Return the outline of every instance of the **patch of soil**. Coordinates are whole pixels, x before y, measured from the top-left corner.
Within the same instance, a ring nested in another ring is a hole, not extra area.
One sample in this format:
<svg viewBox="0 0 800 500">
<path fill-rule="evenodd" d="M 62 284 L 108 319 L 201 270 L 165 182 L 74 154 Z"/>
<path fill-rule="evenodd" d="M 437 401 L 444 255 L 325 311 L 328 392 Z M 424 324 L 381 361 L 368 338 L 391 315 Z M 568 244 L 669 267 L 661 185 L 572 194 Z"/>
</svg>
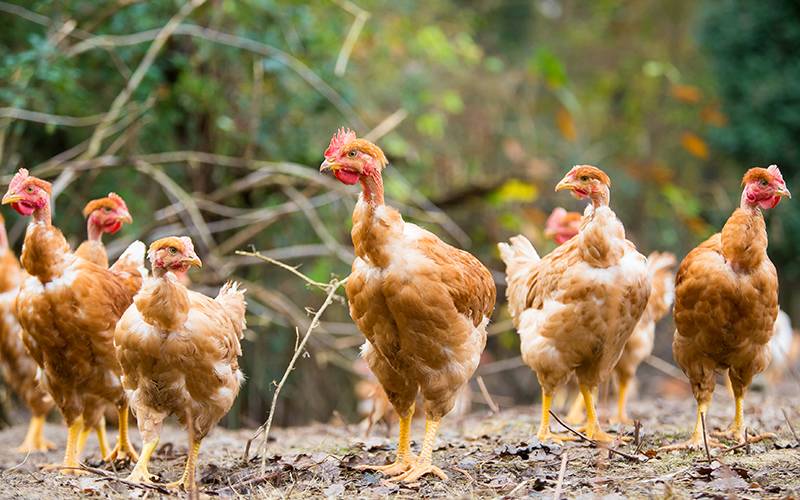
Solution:
<svg viewBox="0 0 800 500">
<path fill-rule="evenodd" d="M 703 452 L 654 453 L 660 445 L 687 439 L 694 425 L 696 407 L 693 399 L 672 401 L 650 397 L 630 403 L 631 416 L 641 418 L 641 452 L 636 455 L 636 442 L 622 444 L 620 450 L 637 457 L 634 461 L 579 441 L 568 442 L 563 446 L 539 443 L 535 437 L 541 410 L 537 407 L 504 408 L 498 416 L 483 412 L 473 413 L 460 422 L 444 420 L 437 436 L 434 461 L 450 478 L 447 482 L 428 475 L 415 484 L 396 484 L 375 473 L 355 469 L 358 465 L 391 463 L 396 453 L 397 429 L 375 428 L 369 439 L 359 427 L 336 423 L 272 430 L 263 470 L 258 440 L 252 445 L 250 458 L 244 457 L 244 449 L 254 430 L 214 429 L 201 446 L 197 471 L 199 498 L 341 498 L 345 499 L 412 498 L 513 498 L 552 499 L 559 484 L 559 473 L 565 456 L 566 466 L 561 488 L 561 498 L 579 499 L 584 498 L 775 499 L 800 498 L 800 450 L 783 411 L 800 433 L 800 409 L 796 386 L 777 397 L 751 392 L 746 399 L 745 423 L 761 432 L 774 432 L 778 438 L 750 445 L 749 453 L 742 449 L 721 454 L 715 449 L 710 463 Z M 76 476 L 41 470 L 40 465 L 61 461 L 67 433 L 62 424 L 47 424 L 45 433 L 59 448 L 53 452 L 27 455 L 9 450 L 21 442 L 27 429 L 23 424 L 0 432 L 0 499 L 166 498 L 191 496 L 184 492 L 132 487 L 115 480 L 129 475 L 130 463 L 102 464 L 95 437 L 90 437 L 82 457 L 87 465 L 104 470 Z M 164 482 L 176 480 L 182 474 L 187 448 L 187 434 L 174 425 L 165 425 L 159 448 L 148 468 Z M 733 416 L 733 400 L 719 390 L 706 422 L 711 430 L 727 428 Z M 424 431 L 424 421 L 415 419 L 412 428 L 413 448 L 418 451 Z M 139 433 L 131 427 L 133 442 L 140 449 Z M 564 431 L 555 423 L 553 431 Z M 117 431 L 110 429 L 111 440 Z"/>
</svg>

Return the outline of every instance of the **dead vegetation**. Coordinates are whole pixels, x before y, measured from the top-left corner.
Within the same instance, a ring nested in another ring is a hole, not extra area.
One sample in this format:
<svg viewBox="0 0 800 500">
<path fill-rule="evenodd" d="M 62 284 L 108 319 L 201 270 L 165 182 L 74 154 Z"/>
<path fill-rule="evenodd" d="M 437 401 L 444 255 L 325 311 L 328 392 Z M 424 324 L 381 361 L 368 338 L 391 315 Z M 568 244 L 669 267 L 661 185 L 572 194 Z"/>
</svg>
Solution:
<svg viewBox="0 0 800 500">
<path fill-rule="evenodd" d="M 787 423 L 791 421 L 796 429 L 800 421 L 796 387 L 789 385 L 780 397 L 753 392 L 748 398 L 755 411 L 745 416 L 750 426 L 776 433 L 778 438 L 728 450 L 711 450 L 709 462 L 704 451 L 657 454 L 654 450 L 663 443 L 687 436 L 694 422 L 692 401 L 669 401 L 650 397 L 632 403 L 633 414 L 643 416 L 638 438 L 619 445 L 616 453 L 579 440 L 561 446 L 540 443 L 534 437 L 540 409 L 535 407 L 501 409 L 499 416 L 484 412 L 471 413 L 463 422 L 444 421 L 433 459 L 450 476 L 447 482 L 427 477 L 416 483 L 401 485 L 353 468 L 364 463 L 383 463 L 392 460 L 397 447 L 384 426 L 365 439 L 363 430 L 335 419 L 332 423 L 293 428 L 272 428 L 266 454 L 245 455 L 246 442 L 254 435 L 251 429 L 232 431 L 216 428 L 204 443 L 198 463 L 199 498 L 321 498 L 368 499 L 377 498 L 547 498 L 622 498 L 775 499 L 800 498 L 800 444 Z M 119 480 L 129 473 L 130 463 L 105 464 L 98 462 L 99 452 L 94 441 L 87 444 L 87 474 L 76 477 L 41 471 L 38 466 L 59 460 L 61 451 L 26 456 L 9 450 L 23 437 L 24 424 L 0 432 L 0 498 L 191 498 L 186 492 L 169 492 L 158 486 L 134 486 Z M 181 474 L 187 450 L 185 433 L 173 425 L 164 427 L 162 445 L 154 456 L 150 470 L 167 483 Z M 723 395 L 709 413 L 709 428 L 725 428 L 732 415 Z M 63 448 L 66 432 L 59 424 L 48 424 L 45 434 Z M 411 436 L 421 440 L 423 422 L 414 420 Z M 633 427 L 626 430 L 633 439 Z"/>
</svg>

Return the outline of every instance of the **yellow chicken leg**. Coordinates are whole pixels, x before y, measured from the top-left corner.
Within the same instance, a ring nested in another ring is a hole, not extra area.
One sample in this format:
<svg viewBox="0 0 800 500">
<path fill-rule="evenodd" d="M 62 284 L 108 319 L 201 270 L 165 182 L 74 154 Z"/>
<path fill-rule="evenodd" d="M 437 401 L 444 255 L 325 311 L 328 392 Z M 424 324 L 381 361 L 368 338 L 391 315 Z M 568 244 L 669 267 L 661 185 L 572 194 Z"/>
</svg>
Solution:
<svg viewBox="0 0 800 500">
<path fill-rule="evenodd" d="M 366 465 L 358 466 L 357 469 L 362 470 L 374 470 L 382 472 L 386 477 L 398 475 L 411 469 L 417 461 L 417 457 L 412 452 L 410 446 L 410 429 L 411 421 L 414 411 L 413 405 L 409 413 L 406 417 L 400 417 L 399 426 L 399 434 L 398 449 L 396 461 L 392 464 L 384 466 Z"/>
<path fill-rule="evenodd" d="M 703 421 L 708 410 L 709 403 L 703 403 L 698 405 L 698 415 L 695 429 L 690 439 L 684 442 L 662 447 L 658 449 L 659 452 L 670 451 L 681 449 L 700 449 L 704 448 L 703 425 Z M 724 445 L 715 440 L 707 437 L 706 439 L 709 447 L 724 447 Z"/>
<path fill-rule="evenodd" d="M 26 453 L 33 451 L 47 452 L 56 448 L 55 444 L 46 439 L 43 434 L 45 419 L 45 415 L 34 415 L 31 420 L 29 426 L 26 436 L 22 444 L 18 447 L 14 448 L 14 451 Z"/>
<path fill-rule="evenodd" d="M 744 423 L 743 412 L 744 400 L 744 396 L 742 395 L 735 398 L 735 415 L 733 424 L 724 432 L 714 432 L 709 434 L 715 437 L 720 437 L 731 440 L 736 441 L 741 444 L 745 442 L 744 434 L 746 430 Z M 757 442 L 763 439 L 770 438 L 776 438 L 775 434 L 767 433 L 757 435 L 748 435 L 749 442 Z"/>
<path fill-rule="evenodd" d="M 100 452 L 102 457 L 106 457 L 110 454 L 110 449 L 107 438 L 105 417 L 103 416 L 97 426 L 93 428 L 89 428 L 84 425 L 81 430 L 77 446 L 77 456 L 80 457 L 84 448 L 89 435 L 93 431 L 95 431 L 98 437 Z"/>
<path fill-rule="evenodd" d="M 629 383 L 620 381 L 618 400 L 618 409 L 617 414 L 609 419 L 611 423 L 620 423 L 630 425 L 634 422 L 627 416 L 626 408 L 627 392 L 629 388 Z"/>
<path fill-rule="evenodd" d="M 584 403 L 582 395 L 578 394 L 576 397 L 565 418 L 565 421 L 569 423 L 580 423 L 584 421 Z"/>
<path fill-rule="evenodd" d="M 78 443 L 83 425 L 83 420 L 80 416 L 73 424 L 68 427 L 68 436 L 65 455 L 60 471 L 64 474 L 84 474 L 85 472 L 79 469 L 80 467 L 78 452 Z M 48 466 L 47 469 L 52 468 Z"/>
<path fill-rule="evenodd" d="M 592 391 L 584 385 L 580 384 L 580 388 L 584 401 L 587 413 L 587 423 L 585 427 L 585 435 L 591 439 L 606 443 L 613 442 L 615 438 L 611 435 L 606 433 L 600 429 L 599 422 L 595 408 L 592 395 Z"/>
<path fill-rule="evenodd" d="M 147 467 L 151 456 L 157 447 L 159 440 L 157 437 L 155 440 L 144 444 L 143 447 L 142 452 L 131 474 L 127 477 L 127 481 L 139 483 L 141 482 L 152 483 L 152 479 L 154 476 L 148 472 Z"/>
<path fill-rule="evenodd" d="M 574 438 L 570 436 L 563 436 L 551 433 L 549 425 L 550 417 L 550 410 L 553 398 L 552 394 L 543 394 L 542 411 L 542 417 L 539 430 L 536 435 L 540 442 L 544 443 L 548 440 L 564 441 L 573 440 Z"/>
<path fill-rule="evenodd" d="M 195 467 L 197 458 L 202 440 L 197 441 L 192 443 L 187 460 L 184 472 L 181 478 L 177 481 L 163 485 L 167 488 L 175 488 L 183 484 L 185 491 L 190 492 L 195 486 Z"/>
<path fill-rule="evenodd" d="M 109 462 L 115 459 L 121 459 L 129 456 L 132 461 L 138 461 L 138 455 L 130 442 L 128 430 L 128 408 L 126 404 L 125 406 L 118 408 L 119 426 L 119 434 L 116 446 L 109 455 L 104 458 L 104 461 Z"/>
<path fill-rule="evenodd" d="M 403 474 L 390 480 L 395 481 L 412 482 L 417 480 L 424 475 L 430 473 L 434 474 L 444 480 L 448 480 L 448 476 L 438 467 L 432 464 L 432 455 L 434 440 L 440 421 L 430 420 L 426 420 L 426 433 L 418 460 L 412 468 Z"/>
</svg>

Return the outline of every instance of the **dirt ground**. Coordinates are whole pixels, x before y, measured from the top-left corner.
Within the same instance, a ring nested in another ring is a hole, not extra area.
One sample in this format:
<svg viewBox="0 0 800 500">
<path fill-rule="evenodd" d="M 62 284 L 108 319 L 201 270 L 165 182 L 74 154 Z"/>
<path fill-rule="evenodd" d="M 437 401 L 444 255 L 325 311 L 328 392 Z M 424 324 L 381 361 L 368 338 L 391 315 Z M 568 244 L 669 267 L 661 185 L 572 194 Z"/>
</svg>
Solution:
<svg viewBox="0 0 800 500">
<path fill-rule="evenodd" d="M 477 410 L 460 422 L 445 419 L 438 434 L 433 460 L 451 478 L 446 482 L 428 475 L 415 484 L 401 485 L 381 479 L 380 474 L 353 469 L 363 463 L 380 464 L 393 460 L 396 452 L 396 425 L 387 437 L 387 427 L 378 425 L 368 439 L 357 425 L 346 426 L 336 418 L 333 423 L 273 430 L 267 452 L 266 470 L 262 474 L 260 454 L 244 458 L 245 447 L 254 430 L 214 430 L 201 447 L 198 463 L 199 498 L 338 498 L 349 499 L 408 498 L 511 499 L 515 498 L 552 499 L 559 485 L 559 474 L 565 454 L 567 458 L 560 498 L 781 499 L 800 498 L 800 448 L 783 412 L 800 434 L 800 401 L 796 382 L 778 396 L 754 392 L 747 394 L 745 419 L 748 426 L 778 434 L 778 438 L 751 445 L 749 453 L 742 449 L 725 453 L 708 463 L 704 452 L 674 452 L 657 455 L 652 451 L 662 444 L 687 439 L 694 422 L 696 407 L 692 398 L 672 401 L 649 397 L 630 402 L 630 414 L 641 419 L 642 448 L 634 460 L 596 449 L 580 441 L 560 446 L 540 444 L 533 436 L 539 421 L 540 407 L 501 408 L 499 416 Z M 9 451 L 23 440 L 26 428 L 23 424 L 0 432 L 0 499 L 165 498 L 188 498 L 188 493 L 130 487 L 114 479 L 127 477 L 131 465 L 116 463 L 117 477 L 109 464 L 100 463 L 96 439 L 91 437 L 82 458 L 89 466 L 103 468 L 107 472 L 72 476 L 40 470 L 39 465 L 61 461 L 67 430 L 57 422 L 46 426 L 46 435 L 59 446 L 58 451 L 27 455 Z M 148 468 L 167 482 L 180 477 L 187 449 L 186 434 L 174 425 L 164 427 L 160 447 Z M 708 415 L 708 427 L 720 429 L 728 426 L 733 416 L 733 400 L 719 389 Z M 417 451 L 423 435 L 424 422 L 415 420 L 411 431 Z M 619 450 L 635 455 L 634 443 L 622 445 Z M 135 445 L 139 446 L 138 432 L 131 427 Z M 111 439 L 115 439 L 117 429 L 110 429 Z"/>
</svg>

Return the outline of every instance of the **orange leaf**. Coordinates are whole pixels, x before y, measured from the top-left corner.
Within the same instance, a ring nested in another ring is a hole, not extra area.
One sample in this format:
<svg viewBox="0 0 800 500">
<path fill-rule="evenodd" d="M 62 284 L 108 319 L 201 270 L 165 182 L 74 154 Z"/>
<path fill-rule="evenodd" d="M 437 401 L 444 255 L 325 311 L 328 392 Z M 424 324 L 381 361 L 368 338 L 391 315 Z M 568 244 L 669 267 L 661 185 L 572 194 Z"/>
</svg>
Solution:
<svg viewBox="0 0 800 500">
<path fill-rule="evenodd" d="M 680 139 L 681 145 L 691 154 L 696 157 L 704 160 L 708 158 L 709 154 L 709 148 L 705 141 L 696 135 L 690 132 L 682 132 Z"/>
<path fill-rule="evenodd" d="M 710 107 L 705 107 L 701 110 L 700 117 L 702 122 L 712 126 L 719 127 L 726 127 L 728 123 L 727 115 L 721 112 L 714 108 Z"/>
<path fill-rule="evenodd" d="M 684 103 L 696 103 L 700 101 L 702 97 L 702 93 L 700 89 L 690 85 L 676 84 L 671 86 L 670 92 L 673 98 Z"/>
<path fill-rule="evenodd" d="M 571 117 L 570 113 L 561 107 L 556 114 L 556 121 L 560 132 L 565 139 L 570 142 L 574 142 L 577 140 L 578 134 L 575 124 Z"/>
</svg>

